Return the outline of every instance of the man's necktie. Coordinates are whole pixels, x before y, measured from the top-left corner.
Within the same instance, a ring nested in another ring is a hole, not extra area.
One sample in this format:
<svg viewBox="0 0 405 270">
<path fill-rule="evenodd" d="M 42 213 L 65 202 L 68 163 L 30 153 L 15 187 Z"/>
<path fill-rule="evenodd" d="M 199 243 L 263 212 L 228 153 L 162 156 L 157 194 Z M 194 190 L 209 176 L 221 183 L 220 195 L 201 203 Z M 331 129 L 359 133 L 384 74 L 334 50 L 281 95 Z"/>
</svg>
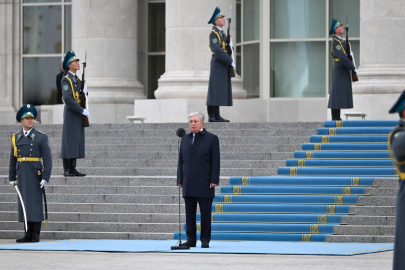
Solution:
<svg viewBox="0 0 405 270">
<path fill-rule="evenodd" d="M 195 136 L 195 134 L 193 134 L 193 138 L 192 145 L 194 144 Z"/>
<path fill-rule="evenodd" d="M 27 136 L 28 132 L 25 132 L 25 136 Z"/>
</svg>

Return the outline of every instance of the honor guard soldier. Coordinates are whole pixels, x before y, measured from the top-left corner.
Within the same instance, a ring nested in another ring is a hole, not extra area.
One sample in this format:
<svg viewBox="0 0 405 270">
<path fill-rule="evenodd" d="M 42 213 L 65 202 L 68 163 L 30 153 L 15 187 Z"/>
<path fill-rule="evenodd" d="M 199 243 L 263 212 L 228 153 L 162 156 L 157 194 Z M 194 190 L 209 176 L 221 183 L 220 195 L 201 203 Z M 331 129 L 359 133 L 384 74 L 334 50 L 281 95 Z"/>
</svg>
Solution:
<svg viewBox="0 0 405 270">
<path fill-rule="evenodd" d="M 357 71 L 354 65 L 349 59 L 345 49 L 346 47 L 345 41 L 342 40 L 341 36 L 345 33 L 345 29 L 342 24 L 338 22 L 335 18 L 333 18 L 329 35 L 334 35 L 331 45 L 331 53 L 334 61 L 332 77 L 333 81 L 328 106 L 331 110 L 332 116 L 332 120 L 342 120 L 340 117 L 340 110 L 342 109 L 353 108 L 352 81 L 350 70 L 358 72 Z"/>
<path fill-rule="evenodd" d="M 405 251 L 405 230 L 404 232 L 405 224 L 405 90 L 388 113 L 399 113 L 400 120 L 398 124 L 389 135 L 388 144 L 388 148 L 390 156 L 399 176 L 399 189 L 397 197 L 395 210 L 396 212 L 396 219 L 395 240 L 394 249 L 393 270 L 401 270 L 405 269 L 405 259 L 404 255 Z"/>
<path fill-rule="evenodd" d="M 83 122 L 83 115 L 87 116 L 91 115 L 89 111 L 81 107 L 80 103 L 81 101 L 82 95 L 87 93 L 87 86 L 84 87 L 83 91 L 81 91 L 81 85 L 82 83 L 76 75 L 77 70 L 80 70 L 79 60 L 73 51 L 68 51 L 65 56 L 63 63 L 63 69 L 67 70 L 66 75 L 62 80 L 61 84 L 64 103 L 65 103 L 61 151 L 60 156 L 63 160 L 64 176 L 74 177 L 75 176 L 85 176 L 85 174 L 79 173 L 76 169 L 76 158 L 85 158 L 85 136 Z"/>
<path fill-rule="evenodd" d="M 15 240 L 18 242 L 39 242 L 40 233 L 42 221 L 44 220 L 43 205 L 44 184 L 49 182 L 52 168 L 52 162 L 51 151 L 48 136 L 34 128 L 35 119 L 37 115 L 36 108 L 30 104 L 26 104 L 20 108 L 15 119 L 22 124 L 22 130 L 12 135 L 11 142 L 11 149 L 9 169 L 9 178 L 10 184 L 17 186 L 21 196 L 18 201 L 18 220 L 27 224 L 25 237 Z"/>
<path fill-rule="evenodd" d="M 235 64 L 232 58 L 228 54 L 226 49 L 227 45 L 226 43 L 227 37 L 222 28 L 225 24 L 225 19 L 219 8 L 217 7 L 208 23 L 214 25 L 209 37 L 209 45 L 212 52 L 208 92 L 206 105 L 209 117 L 209 122 L 230 122 L 224 119 L 220 116 L 219 106 L 233 106 L 231 79 L 229 73 L 229 66 L 232 65 L 235 69 Z M 229 43 L 230 47 L 232 47 L 233 43 Z"/>
</svg>

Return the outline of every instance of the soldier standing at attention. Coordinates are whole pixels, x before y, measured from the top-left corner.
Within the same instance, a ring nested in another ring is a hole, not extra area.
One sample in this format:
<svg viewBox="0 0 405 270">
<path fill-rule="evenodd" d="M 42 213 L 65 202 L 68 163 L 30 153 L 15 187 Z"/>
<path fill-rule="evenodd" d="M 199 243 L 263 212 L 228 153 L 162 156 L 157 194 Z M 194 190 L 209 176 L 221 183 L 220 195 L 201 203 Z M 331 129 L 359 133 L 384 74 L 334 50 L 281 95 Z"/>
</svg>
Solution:
<svg viewBox="0 0 405 270">
<path fill-rule="evenodd" d="M 332 75 L 333 81 L 328 106 L 331 110 L 332 116 L 332 120 L 342 120 L 340 117 L 340 109 L 353 108 L 352 84 L 352 80 L 350 71 L 357 71 L 354 65 L 349 59 L 345 50 L 346 46 L 345 41 L 343 41 L 341 37 L 345 32 L 345 28 L 337 20 L 333 18 L 329 35 L 334 35 L 331 45 L 331 51 L 334 62 Z"/>
<path fill-rule="evenodd" d="M 10 184 L 14 185 L 16 182 L 24 202 L 18 201 L 18 218 L 19 222 L 24 222 L 24 215 L 21 203 L 24 203 L 26 212 L 27 224 L 26 233 L 24 237 L 15 241 L 19 243 L 24 242 L 39 242 L 40 233 L 42 221 L 44 220 L 43 207 L 43 194 L 41 189 L 49 182 L 52 168 L 52 162 L 51 151 L 48 136 L 34 128 L 35 119 L 37 115 L 36 108 L 30 104 L 26 104 L 19 109 L 16 118 L 22 125 L 22 130 L 12 135 L 12 143 L 9 168 L 9 178 Z M 43 164 L 40 163 L 42 158 Z"/>
<path fill-rule="evenodd" d="M 68 51 L 65 56 L 63 63 L 63 69 L 67 70 L 66 75 L 62 80 L 61 84 L 63 95 L 63 99 L 65 103 L 61 151 L 60 156 L 63 160 L 64 176 L 74 177 L 75 176 L 85 176 L 86 174 L 79 173 L 76 169 L 76 158 L 85 158 L 85 136 L 83 122 L 83 115 L 87 116 L 91 115 L 89 111 L 82 108 L 80 104 L 82 95 L 87 93 L 87 87 L 85 86 L 82 93 L 81 88 L 81 82 L 76 75 L 77 70 L 80 70 L 80 64 L 73 51 Z"/>
<path fill-rule="evenodd" d="M 209 43 L 212 53 L 210 72 L 209 85 L 206 105 L 209 117 L 209 122 L 230 122 L 224 119 L 220 116 L 219 106 L 233 106 L 231 79 L 229 75 L 229 66 L 232 65 L 235 69 L 235 64 L 232 58 L 227 54 L 226 47 L 226 36 L 222 29 L 225 24 L 225 19 L 223 14 L 221 14 L 220 10 L 217 6 L 208 24 L 213 24 L 213 27 L 209 37 Z M 229 43 L 230 47 L 232 47 L 233 43 Z"/>
<path fill-rule="evenodd" d="M 405 132 L 405 90 L 388 113 L 399 113 L 400 120 L 398 124 L 389 135 L 388 144 L 388 148 L 390 156 L 399 176 L 399 189 L 396 202 L 395 213 L 396 217 L 394 250 L 393 267 L 394 270 L 401 270 L 405 269 L 405 259 L 404 255 L 405 249 L 405 234 L 404 230 L 405 226 Z"/>
</svg>

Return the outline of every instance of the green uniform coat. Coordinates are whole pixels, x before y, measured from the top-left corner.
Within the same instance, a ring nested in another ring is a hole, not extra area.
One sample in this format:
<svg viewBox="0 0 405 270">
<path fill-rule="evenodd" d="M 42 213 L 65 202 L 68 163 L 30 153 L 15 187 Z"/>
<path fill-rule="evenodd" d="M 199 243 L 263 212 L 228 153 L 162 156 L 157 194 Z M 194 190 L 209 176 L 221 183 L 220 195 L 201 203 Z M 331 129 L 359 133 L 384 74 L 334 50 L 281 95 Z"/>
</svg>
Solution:
<svg viewBox="0 0 405 270">
<path fill-rule="evenodd" d="M 229 67 L 232 63 L 232 59 L 222 48 L 221 43 L 226 41 L 226 35 L 214 26 L 210 34 L 209 39 L 210 48 L 214 54 L 212 54 L 210 72 L 208 92 L 206 105 L 211 106 L 233 106 L 232 94 L 232 90 L 231 79 L 229 75 Z M 218 39 L 218 34 L 219 36 L 221 40 Z"/>
<path fill-rule="evenodd" d="M 14 134 L 17 149 L 18 157 L 42 157 L 43 164 L 39 161 L 29 162 L 25 161 L 21 162 L 17 162 L 17 157 L 14 156 L 14 149 L 11 145 L 10 163 L 9 166 L 9 181 L 18 181 L 18 187 L 23 198 L 27 217 L 27 221 L 36 222 L 40 222 L 44 220 L 43 207 L 43 195 L 39 183 L 43 180 L 49 181 L 52 168 L 52 159 L 49 141 L 47 135 L 38 131 L 33 128 L 29 134 L 25 137 L 22 130 L 18 133 Z M 20 200 L 18 198 L 18 218 L 19 222 L 23 222 L 24 218 Z"/>
<path fill-rule="evenodd" d="M 396 214 L 395 239 L 394 249 L 393 270 L 401 270 L 405 269 L 405 259 L 404 255 L 405 251 L 405 230 L 404 232 L 405 224 L 405 181 L 400 179 L 399 182 L 399 189 L 397 197 L 395 210 Z M 405 173 L 405 164 L 398 164 L 401 163 L 405 163 L 405 121 L 401 119 L 398 126 L 390 133 L 389 141 L 392 152 L 394 158 L 393 163 L 401 173 Z"/>
<path fill-rule="evenodd" d="M 63 99 L 65 103 L 64 112 L 64 117 L 61 149 L 60 158 L 64 159 L 81 158 L 85 158 L 85 134 L 83 124 L 83 114 L 82 114 L 84 110 L 76 100 L 74 99 L 71 84 L 66 76 L 68 76 L 72 83 L 74 88 L 75 93 L 79 93 L 79 98 L 80 100 L 82 95 L 81 90 L 81 81 L 71 73 L 67 71 L 67 75 L 62 79 L 61 85 L 63 93 Z"/>
<path fill-rule="evenodd" d="M 333 68 L 332 79 L 333 79 L 328 106 L 328 108 L 333 109 L 338 109 L 353 108 L 352 82 L 350 70 L 354 71 L 355 67 L 352 63 L 347 56 L 345 51 L 346 47 L 345 42 L 338 37 L 334 36 L 331 46 L 331 51 L 334 63 Z M 338 59 L 339 61 L 334 60 Z"/>
</svg>

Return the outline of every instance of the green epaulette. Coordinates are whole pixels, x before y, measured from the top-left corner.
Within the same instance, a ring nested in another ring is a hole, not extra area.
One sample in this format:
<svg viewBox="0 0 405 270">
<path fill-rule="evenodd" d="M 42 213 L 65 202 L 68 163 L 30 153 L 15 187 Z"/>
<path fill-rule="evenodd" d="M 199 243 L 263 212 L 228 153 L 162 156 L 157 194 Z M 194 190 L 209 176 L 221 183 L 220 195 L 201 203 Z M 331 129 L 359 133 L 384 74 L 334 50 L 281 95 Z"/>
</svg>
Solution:
<svg viewBox="0 0 405 270">
<path fill-rule="evenodd" d="M 47 134 L 38 130 L 35 130 L 38 132 L 45 135 Z"/>
</svg>

